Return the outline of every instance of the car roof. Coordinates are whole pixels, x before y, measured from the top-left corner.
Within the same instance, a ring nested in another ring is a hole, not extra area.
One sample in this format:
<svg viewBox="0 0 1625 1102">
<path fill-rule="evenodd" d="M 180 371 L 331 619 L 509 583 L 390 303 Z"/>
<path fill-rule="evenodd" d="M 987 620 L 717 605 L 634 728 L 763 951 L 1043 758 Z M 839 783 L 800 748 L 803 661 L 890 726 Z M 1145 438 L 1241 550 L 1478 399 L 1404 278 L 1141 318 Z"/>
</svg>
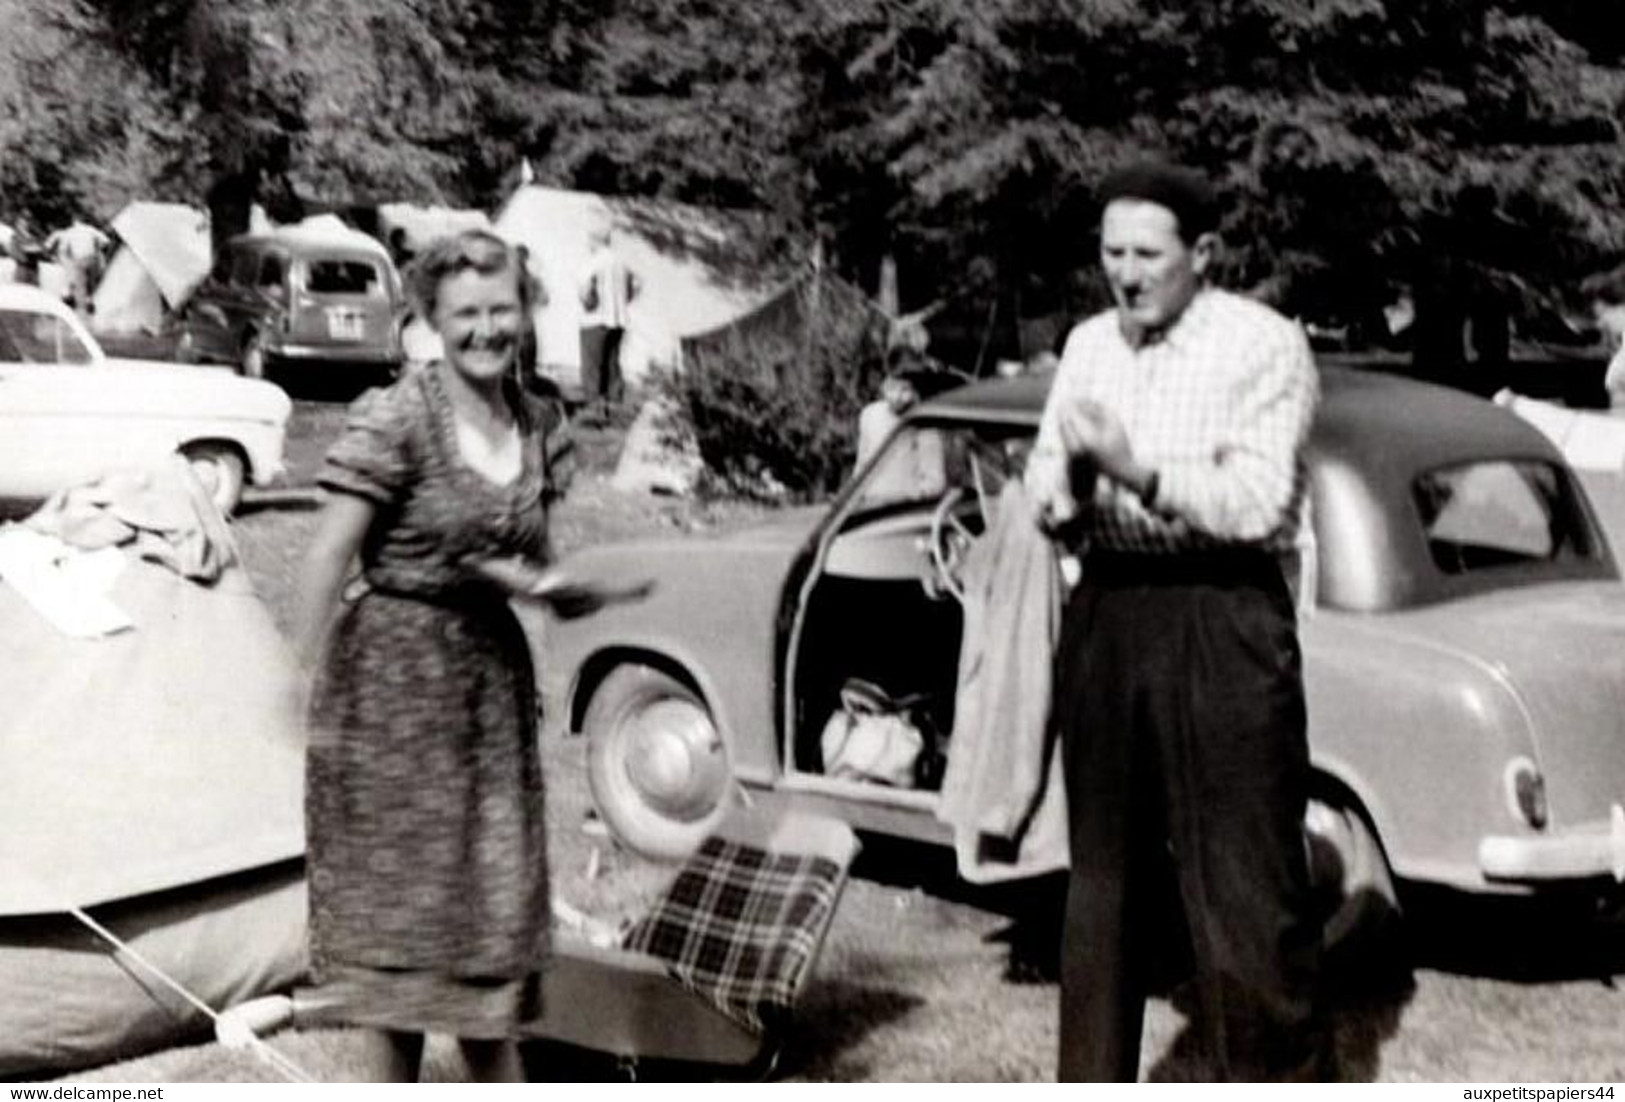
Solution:
<svg viewBox="0 0 1625 1102">
<path fill-rule="evenodd" d="M 247 248 L 258 249 L 280 247 L 301 255 L 321 255 L 364 258 L 375 261 L 389 259 L 388 250 L 378 241 L 356 230 L 340 234 L 329 231 L 313 231 L 292 227 L 285 227 L 266 233 L 245 234 L 234 238 L 228 244 L 235 249 Z"/>
<path fill-rule="evenodd" d="M 1514 414 L 1470 393 L 1381 371 L 1323 364 L 1318 370 L 1322 392 L 1310 447 L 1329 454 L 1364 453 L 1373 442 L 1371 432 L 1360 427 L 1381 424 L 1381 454 L 1396 467 L 1412 470 L 1484 455 L 1526 454 L 1543 459 L 1559 459 L 1559 452 L 1542 433 Z M 1051 372 L 972 383 L 939 395 L 917 407 L 916 416 L 998 421 L 1036 426 L 1055 375 Z"/>
</svg>

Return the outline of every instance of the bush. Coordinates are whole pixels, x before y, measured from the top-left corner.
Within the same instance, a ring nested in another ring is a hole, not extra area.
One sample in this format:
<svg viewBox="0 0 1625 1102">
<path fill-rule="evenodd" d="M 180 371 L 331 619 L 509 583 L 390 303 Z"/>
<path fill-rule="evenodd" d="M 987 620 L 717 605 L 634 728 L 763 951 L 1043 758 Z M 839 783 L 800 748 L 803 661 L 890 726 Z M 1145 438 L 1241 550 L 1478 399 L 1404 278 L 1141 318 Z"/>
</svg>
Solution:
<svg viewBox="0 0 1625 1102">
<path fill-rule="evenodd" d="M 685 371 L 661 376 L 656 384 L 675 414 L 664 430 L 693 442 L 717 490 L 746 497 L 812 501 L 832 494 L 848 476 L 855 460 L 857 420 L 862 406 L 877 396 L 884 370 L 885 320 L 869 304 L 830 292 L 809 302 L 807 288 L 797 291 L 799 307 L 789 312 L 795 324 L 743 326 L 685 348 Z"/>
</svg>

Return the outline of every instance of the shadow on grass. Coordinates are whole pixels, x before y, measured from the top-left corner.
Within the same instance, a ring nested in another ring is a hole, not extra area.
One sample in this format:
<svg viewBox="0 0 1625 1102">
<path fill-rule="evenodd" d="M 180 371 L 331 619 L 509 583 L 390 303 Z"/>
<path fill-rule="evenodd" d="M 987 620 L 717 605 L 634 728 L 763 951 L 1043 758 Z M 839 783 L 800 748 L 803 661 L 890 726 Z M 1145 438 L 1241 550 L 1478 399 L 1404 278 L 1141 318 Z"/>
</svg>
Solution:
<svg viewBox="0 0 1625 1102">
<path fill-rule="evenodd" d="M 562 1043 L 538 1041 L 521 1044 L 521 1053 L 531 1082 L 653 1082 L 676 1083 L 746 1081 L 793 1078 L 821 1081 L 870 1081 L 885 1074 L 882 1069 L 844 1057 L 869 1033 L 903 1016 L 922 1002 L 919 998 L 835 980 L 819 982 L 791 1021 L 777 1030 L 778 1047 L 766 1044 L 762 1060 L 744 1067 L 669 1060 L 631 1059 Z"/>
<path fill-rule="evenodd" d="M 1405 908 L 1405 930 L 1411 961 L 1421 967 L 1468 976 L 1531 984 L 1596 980 L 1612 988 L 1625 973 L 1625 896 L 1616 889 L 1574 893 L 1512 898 L 1479 896 L 1432 887 L 1408 886 L 1401 900 Z"/>
</svg>

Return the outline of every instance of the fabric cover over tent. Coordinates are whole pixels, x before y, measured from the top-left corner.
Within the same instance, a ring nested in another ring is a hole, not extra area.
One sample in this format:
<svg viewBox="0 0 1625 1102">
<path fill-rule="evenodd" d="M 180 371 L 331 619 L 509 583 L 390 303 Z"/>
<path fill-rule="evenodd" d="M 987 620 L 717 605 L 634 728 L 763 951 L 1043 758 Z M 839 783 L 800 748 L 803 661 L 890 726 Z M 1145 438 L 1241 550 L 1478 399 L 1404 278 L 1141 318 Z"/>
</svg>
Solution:
<svg viewBox="0 0 1625 1102">
<path fill-rule="evenodd" d="M 135 202 L 125 207 L 110 225 L 121 241 L 92 297 L 94 328 L 103 333 L 159 332 L 167 312 L 176 310 L 206 276 L 212 263 L 208 214 L 179 203 Z"/>
<path fill-rule="evenodd" d="M 0 759 L 0 915 L 48 912 L 66 904 L 91 905 L 200 881 L 298 856 L 303 853 L 302 736 L 298 718 L 289 714 L 293 668 L 283 640 L 241 569 L 233 567 L 211 588 L 190 582 L 162 567 L 132 559 L 115 585 L 114 600 L 137 622 L 135 630 L 97 639 L 72 639 L 53 628 L 8 585 L 0 584 Z"/>
<path fill-rule="evenodd" d="M 673 204 L 605 198 L 594 194 L 530 185 L 517 189 L 497 217 L 493 227 L 505 240 L 528 247 L 532 272 L 541 281 L 546 299 L 535 314 L 541 368 L 565 386 L 580 382 L 579 328 L 583 311 L 577 291 L 591 253 L 593 233 L 608 229 L 615 234 L 613 249 L 637 276 L 641 291 L 630 307 L 631 319 L 622 348 L 622 368 L 627 381 L 640 381 L 652 367 L 676 368 L 679 364 L 682 337 L 717 327 L 745 313 L 771 293 L 770 281 L 757 272 L 738 276 L 728 227 L 721 215 Z"/>
<path fill-rule="evenodd" d="M 27 604 L 12 583 L 0 585 L 0 819 L 0 1026 L 0 1074 L 84 1066 L 177 1040 L 202 1021 L 132 962 L 114 953 L 66 913 L 73 907 L 96 908 L 97 919 L 217 1006 L 291 983 L 303 971 L 303 730 L 292 708 L 294 667 L 285 643 L 240 566 L 230 565 L 212 586 L 200 585 L 128 551 L 110 595 L 135 623 L 135 629 L 91 639 L 65 636 Z"/>
<path fill-rule="evenodd" d="M 681 341 L 682 362 L 686 364 L 702 361 L 708 356 L 721 354 L 732 348 L 763 339 L 801 339 L 817 316 L 857 320 L 879 327 L 884 334 L 892 324 L 892 318 L 875 302 L 854 285 L 839 277 L 826 273 L 808 272 L 770 292 L 753 308 L 711 329 L 690 331 Z"/>
<path fill-rule="evenodd" d="M 208 1035 L 210 1019 L 148 973 L 136 959 L 105 944 L 72 916 L 60 913 L 0 919 L 0 1077 L 51 1074 L 105 1064 Z M 144 959 L 158 963 L 167 974 L 217 1011 L 267 992 L 289 989 L 306 975 L 305 932 L 306 896 L 302 861 L 297 860 L 96 908 L 95 917 Z"/>
</svg>

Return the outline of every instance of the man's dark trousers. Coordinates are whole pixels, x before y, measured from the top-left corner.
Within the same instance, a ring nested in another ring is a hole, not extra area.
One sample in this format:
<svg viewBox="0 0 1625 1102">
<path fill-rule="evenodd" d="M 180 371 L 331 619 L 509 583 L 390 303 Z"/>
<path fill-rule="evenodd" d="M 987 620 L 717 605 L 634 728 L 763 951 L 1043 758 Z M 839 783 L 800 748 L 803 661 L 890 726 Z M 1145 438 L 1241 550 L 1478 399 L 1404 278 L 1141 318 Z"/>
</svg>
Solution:
<svg viewBox="0 0 1625 1102">
<path fill-rule="evenodd" d="M 1061 976 L 1059 1080 L 1133 1080 L 1137 1076 L 1143 1012 L 1155 932 L 1171 925 L 1156 907 L 1182 901 L 1195 964 L 1196 1011 L 1217 1078 L 1267 1078 L 1311 1068 L 1320 1042 L 1314 992 L 1320 953 L 1320 930 L 1311 906 L 1303 827 L 1308 769 L 1300 654 L 1291 599 L 1274 558 L 1258 550 L 1167 555 L 1090 555 L 1068 605 L 1057 660 L 1056 720 L 1062 737 L 1070 820 L 1071 870 Z"/>
<path fill-rule="evenodd" d="M 585 326 L 580 331 L 581 380 L 584 399 L 589 402 L 601 400 L 617 404 L 622 400 L 624 389 L 620 366 L 620 353 L 625 330 L 619 327 L 597 326 Z"/>
</svg>

